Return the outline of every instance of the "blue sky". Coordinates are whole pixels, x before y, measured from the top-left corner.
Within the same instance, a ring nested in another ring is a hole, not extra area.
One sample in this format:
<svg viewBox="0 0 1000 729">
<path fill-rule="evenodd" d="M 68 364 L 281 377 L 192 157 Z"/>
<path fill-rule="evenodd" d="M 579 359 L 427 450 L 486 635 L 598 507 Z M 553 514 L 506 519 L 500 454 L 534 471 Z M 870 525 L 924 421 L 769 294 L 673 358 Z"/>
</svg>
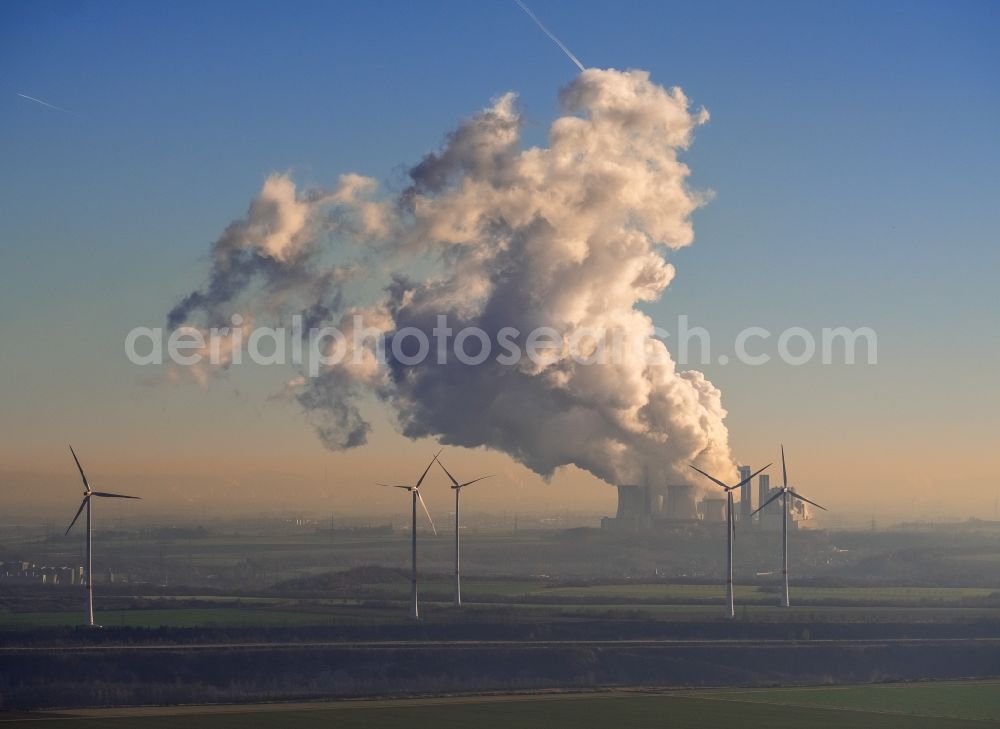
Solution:
<svg viewBox="0 0 1000 729">
<path fill-rule="evenodd" d="M 667 327 L 680 312 L 724 342 L 745 326 L 871 326 L 880 334 L 878 367 L 707 366 L 707 373 L 723 390 L 738 458 L 766 458 L 793 423 L 813 480 L 834 489 L 832 470 L 855 454 L 873 467 L 877 483 L 932 492 L 938 481 L 961 480 L 975 504 L 993 504 L 1000 464 L 992 441 L 1000 424 L 998 389 L 998 171 L 1000 167 L 1000 5 L 994 2 L 694 3 L 534 1 L 533 10 L 589 66 L 648 69 L 658 83 L 678 86 L 713 115 L 686 156 L 694 185 L 716 195 L 695 217 L 696 244 L 672 256 L 679 274 L 665 297 L 649 311 Z M 319 450 L 295 413 L 272 413 L 231 393 L 150 392 L 122 356 L 123 333 L 135 325 L 160 325 L 171 304 L 201 281 L 208 244 L 246 205 L 269 172 L 290 170 L 301 183 L 329 185 L 343 172 L 358 171 L 393 184 L 458 121 L 506 90 L 518 91 L 527 118 L 526 141 L 540 144 L 557 109 L 556 95 L 576 69 L 512 2 L 475 3 L 242 3 L 9 2 L 0 7 L 0 201 L 0 322 L 6 339 L 1 364 L 6 442 L 0 445 L 0 466 L 46 469 L 44 438 L 85 428 L 96 413 L 113 433 L 149 413 L 163 413 L 158 429 L 174 434 L 189 421 L 222 422 L 249 407 L 258 439 L 279 423 Z M 20 92 L 69 110 L 64 113 L 24 100 Z M 916 452 L 929 462 L 925 467 L 902 464 Z M 192 417 L 200 401 L 213 409 Z"/>
</svg>

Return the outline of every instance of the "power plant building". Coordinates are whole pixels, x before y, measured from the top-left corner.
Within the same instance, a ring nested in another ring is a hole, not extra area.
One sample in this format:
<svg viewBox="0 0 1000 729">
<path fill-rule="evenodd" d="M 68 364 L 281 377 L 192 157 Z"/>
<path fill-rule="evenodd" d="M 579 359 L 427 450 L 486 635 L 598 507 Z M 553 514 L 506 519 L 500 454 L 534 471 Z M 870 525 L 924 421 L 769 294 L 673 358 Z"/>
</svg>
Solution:
<svg viewBox="0 0 1000 729">
<path fill-rule="evenodd" d="M 777 531 L 781 529 L 782 519 L 782 503 L 780 498 L 776 500 L 760 511 L 757 516 L 758 524 L 762 529 Z M 807 509 L 802 502 L 794 498 L 788 498 L 788 528 L 792 530 L 799 529 L 809 517 Z M 769 475 L 760 475 L 758 483 L 759 504 L 762 504 L 780 492 L 780 488 L 770 488 Z"/>
<path fill-rule="evenodd" d="M 752 483 L 749 480 L 740 487 L 740 496 L 739 521 L 746 523 L 750 522 L 753 509 L 752 500 Z M 741 483 L 751 477 L 752 473 L 751 467 L 747 465 L 741 465 L 738 467 L 739 475 L 739 480 Z"/>
<path fill-rule="evenodd" d="M 758 508 L 765 503 L 770 492 L 769 475 L 767 474 L 763 474 L 758 477 Z M 761 521 L 763 516 L 763 511 L 756 516 L 757 521 Z"/>
<path fill-rule="evenodd" d="M 698 518 L 697 497 L 697 489 L 692 485 L 684 484 L 667 485 L 668 506 L 667 513 L 668 518 L 677 521 L 690 521 Z"/>
<path fill-rule="evenodd" d="M 657 524 L 690 522 L 697 521 L 700 517 L 698 505 L 698 488 L 692 484 L 642 485 L 631 484 L 618 486 L 618 509 L 615 517 L 602 519 L 602 528 L 626 529 L 630 530 L 650 528 Z"/>
<path fill-rule="evenodd" d="M 725 521 L 726 498 L 712 492 L 704 492 L 694 485 L 686 483 L 666 484 L 651 484 L 647 475 L 644 484 L 625 484 L 617 486 L 618 504 L 616 516 L 601 519 L 601 528 L 633 531 L 703 521 L 714 522 Z M 753 522 L 762 529 L 777 530 L 781 527 L 781 503 L 778 499 L 753 517 L 752 483 L 748 482 L 740 488 L 740 504 L 736 514 L 738 520 L 746 524 Z M 796 529 L 801 521 L 808 519 L 808 514 L 800 501 L 792 498 L 789 505 L 789 528 Z M 779 490 L 771 490 L 769 475 L 763 474 L 758 477 L 757 490 L 757 506 L 763 504 Z M 753 473 L 750 466 L 739 466 L 741 482 Z"/>
<path fill-rule="evenodd" d="M 728 498 L 714 496 L 705 498 L 701 503 L 701 509 L 705 522 L 720 523 L 726 521 L 726 514 Z"/>
</svg>

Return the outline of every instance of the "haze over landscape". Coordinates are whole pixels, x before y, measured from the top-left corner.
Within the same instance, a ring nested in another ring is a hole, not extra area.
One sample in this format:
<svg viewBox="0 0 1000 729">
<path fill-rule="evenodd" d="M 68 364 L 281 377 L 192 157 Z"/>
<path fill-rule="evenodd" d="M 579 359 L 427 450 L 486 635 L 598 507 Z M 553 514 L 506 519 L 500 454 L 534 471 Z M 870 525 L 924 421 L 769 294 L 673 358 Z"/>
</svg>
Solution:
<svg viewBox="0 0 1000 729">
<path fill-rule="evenodd" d="M 6 505 L 21 512 L 49 508 L 73 480 L 63 452 L 72 438 L 108 476 L 151 498 L 145 509 L 170 511 L 195 500 L 226 510 L 237 492 L 262 509 L 279 483 L 283 507 L 361 513 L 391 508 L 389 496 L 373 495 L 366 484 L 433 447 L 399 436 L 392 408 L 363 395 L 357 411 L 372 424 L 369 442 L 355 453 L 329 453 L 295 402 L 274 397 L 295 373 L 283 368 L 235 367 L 211 384 L 157 385 L 158 373 L 132 366 L 122 355 L 123 334 L 135 326 L 160 326 L 181 295 L 204 284 L 206 247 L 275 172 L 308 187 L 334 188 L 341 173 L 360 172 L 391 191 L 405 189 L 405 171 L 440 146 L 442 136 L 492 102 L 515 104 L 522 119 L 520 148 L 549 145 L 547 128 L 558 112 L 555 93 L 573 79 L 574 68 L 506 7 L 338 8 L 336 22 L 325 22 L 322 7 L 306 5 L 286 21 L 263 23 L 266 6 L 249 7 L 238 39 L 214 43 L 227 17 L 219 8 L 188 9 L 185 19 L 150 8 L 39 6 L 4 22 L 4 82 L 60 102 L 67 114 L 6 94 L 2 125 L 9 149 L 1 186 L 7 204 L 0 234 L 8 250 L 3 286 L 5 432 L 0 455 Z M 782 327 L 870 327 L 878 333 L 878 365 L 822 365 L 692 363 L 719 387 L 736 462 L 773 461 L 779 441 L 794 443 L 797 477 L 843 516 L 898 518 L 993 517 L 1000 467 L 990 441 L 998 426 L 997 389 L 985 386 L 997 356 L 992 278 L 997 262 L 991 176 L 997 162 L 996 52 L 969 4 L 953 12 L 931 3 L 914 6 L 902 23 L 886 5 L 860 26 L 842 12 L 784 6 L 770 21 L 750 9 L 734 9 L 731 21 L 713 28 L 711 10 L 589 6 L 568 13 L 556 2 L 549 8 L 583 60 L 598 67 L 644 68 L 656 84 L 682 85 L 693 106 L 712 112 L 679 157 L 692 171 L 689 189 L 706 203 L 692 213 L 696 243 L 666 256 L 677 274 L 661 297 L 639 305 L 657 324 L 673 332 L 678 314 L 711 331 L 715 351 L 731 352 L 735 332 L 747 326 Z M 549 484 L 521 465 L 490 450 L 475 462 L 504 475 L 505 504 L 545 511 L 613 509 L 615 491 L 577 468 L 559 470 Z M 376 31 L 391 16 L 414 31 L 386 45 Z M 435 27 L 448 54 L 417 51 L 421 30 Z M 276 65 L 250 49 L 286 42 L 295 52 Z M 180 62 L 162 63 L 163 53 L 180 43 L 190 50 Z M 501 508 L 501 496 L 483 493 L 478 508 Z M 809 58 L 788 64 L 798 44 L 810 44 Z M 128 35 L 101 21 L 112 9 Z M 454 447 L 450 457 L 461 466 L 472 456 Z M 490 27 L 473 41 L 463 28 Z M 938 125 L 942 113 L 951 119 L 944 139 Z"/>
</svg>

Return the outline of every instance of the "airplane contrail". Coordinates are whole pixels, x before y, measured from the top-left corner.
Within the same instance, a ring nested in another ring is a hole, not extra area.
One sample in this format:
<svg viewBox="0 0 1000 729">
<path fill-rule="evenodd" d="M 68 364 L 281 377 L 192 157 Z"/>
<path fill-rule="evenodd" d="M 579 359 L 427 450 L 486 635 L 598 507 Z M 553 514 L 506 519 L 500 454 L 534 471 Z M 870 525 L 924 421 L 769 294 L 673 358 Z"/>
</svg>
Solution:
<svg viewBox="0 0 1000 729">
<path fill-rule="evenodd" d="M 569 58 L 581 71 L 586 70 L 584 66 L 576 56 L 564 45 L 562 41 L 551 32 L 546 27 L 521 0 L 513 0 L 535 23 Z"/>
<path fill-rule="evenodd" d="M 37 98 L 20 93 L 17 93 L 17 95 L 23 98 L 37 103 L 52 109 L 62 112 L 67 113 L 71 113 L 67 110 L 59 107 L 49 103 Z"/>
</svg>

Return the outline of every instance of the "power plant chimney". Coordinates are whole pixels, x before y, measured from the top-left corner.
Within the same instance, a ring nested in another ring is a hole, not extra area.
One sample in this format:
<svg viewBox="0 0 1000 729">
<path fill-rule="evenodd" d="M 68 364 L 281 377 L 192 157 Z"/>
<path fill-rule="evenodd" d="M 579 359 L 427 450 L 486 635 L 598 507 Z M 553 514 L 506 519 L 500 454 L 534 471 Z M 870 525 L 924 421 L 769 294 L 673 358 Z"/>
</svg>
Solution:
<svg viewBox="0 0 1000 729">
<path fill-rule="evenodd" d="M 739 520 L 745 523 L 749 523 L 752 517 L 753 506 L 752 505 L 752 484 L 748 481 L 740 487 L 740 501 Z M 738 467 L 740 483 L 752 476 L 752 468 L 748 465 L 741 465 Z"/>
<path fill-rule="evenodd" d="M 769 497 L 770 491 L 769 478 L 769 474 L 763 474 L 758 477 L 758 504 L 764 504 Z M 757 515 L 758 522 L 761 522 L 764 518 L 764 511 L 760 511 Z"/>
</svg>

